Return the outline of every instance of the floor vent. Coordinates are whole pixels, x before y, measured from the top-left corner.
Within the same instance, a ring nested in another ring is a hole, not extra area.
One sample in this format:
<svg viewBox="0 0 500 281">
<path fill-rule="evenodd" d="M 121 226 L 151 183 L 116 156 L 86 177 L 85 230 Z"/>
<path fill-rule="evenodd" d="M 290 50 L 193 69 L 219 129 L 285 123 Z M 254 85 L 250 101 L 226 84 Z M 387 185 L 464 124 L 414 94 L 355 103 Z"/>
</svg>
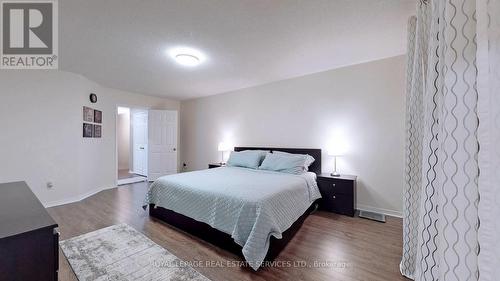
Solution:
<svg viewBox="0 0 500 281">
<path fill-rule="evenodd" d="M 359 217 L 376 221 L 385 223 L 386 221 L 385 215 L 383 214 L 372 212 L 360 210 L 359 213 Z"/>
</svg>

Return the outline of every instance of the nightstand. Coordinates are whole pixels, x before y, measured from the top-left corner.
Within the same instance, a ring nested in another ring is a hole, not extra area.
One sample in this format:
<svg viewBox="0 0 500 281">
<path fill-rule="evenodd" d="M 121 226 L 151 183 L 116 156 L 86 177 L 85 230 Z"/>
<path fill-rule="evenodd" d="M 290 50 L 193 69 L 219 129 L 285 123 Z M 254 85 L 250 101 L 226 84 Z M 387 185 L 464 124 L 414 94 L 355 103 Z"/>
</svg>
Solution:
<svg viewBox="0 0 500 281">
<path fill-rule="evenodd" d="M 325 173 L 318 175 L 317 180 L 318 186 L 322 196 L 320 203 L 320 209 L 350 216 L 354 216 L 356 209 L 356 176 L 348 175 L 343 175 L 336 177 L 331 176 L 329 173 Z"/>
<path fill-rule="evenodd" d="M 210 163 L 212 164 L 208 164 L 208 167 L 209 169 L 221 167 L 226 165 L 225 164 L 219 163 Z"/>
</svg>

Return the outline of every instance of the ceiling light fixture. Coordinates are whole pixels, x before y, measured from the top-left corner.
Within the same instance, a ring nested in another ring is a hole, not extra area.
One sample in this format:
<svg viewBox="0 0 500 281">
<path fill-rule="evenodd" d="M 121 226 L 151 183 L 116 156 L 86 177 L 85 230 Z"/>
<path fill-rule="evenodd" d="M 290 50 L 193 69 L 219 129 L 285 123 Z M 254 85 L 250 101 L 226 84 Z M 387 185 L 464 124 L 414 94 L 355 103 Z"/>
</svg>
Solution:
<svg viewBox="0 0 500 281">
<path fill-rule="evenodd" d="M 206 60 L 206 57 L 199 51 L 192 48 L 180 47 L 178 48 L 174 48 L 169 50 L 168 52 L 171 58 L 172 58 L 178 63 L 181 65 L 191 67 L 197 66 L 199 65 Z"/>
<path fill-rule="evenodd" d="M 175 59 L 179 64 L 187 66 L 196 66 L 200 64 L 200 59 L 197 57 L 193 55 L 187 54 L 179 54 L 175 56 Z"/>
</svg>

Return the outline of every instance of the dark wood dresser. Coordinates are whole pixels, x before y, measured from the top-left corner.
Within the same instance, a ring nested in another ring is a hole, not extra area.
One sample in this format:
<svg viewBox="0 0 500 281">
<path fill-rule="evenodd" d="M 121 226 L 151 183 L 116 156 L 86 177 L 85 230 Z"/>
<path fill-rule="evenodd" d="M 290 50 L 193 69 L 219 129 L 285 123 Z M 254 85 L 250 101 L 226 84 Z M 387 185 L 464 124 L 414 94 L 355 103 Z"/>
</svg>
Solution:
<svg viewBox="0 0 500 281">
<path fill-rule="evenodd" d="M 324 210 L 354 217 L 356 209 L 356 176 L 348 175 L 343 175 L 335 177 L 325 173 L 317 176 L 317 181 L 322 197 L 320 204 L 320 208 Z"/>
<path fill-rule="evenodd" d="M 56 229 L 57 225 L 25 182 L 8 183 L 0 184 L 0 280 L 19 281 L 48 281 L 57 280 L 58 276 L 58 245 L 59 235 Z"/>
</svg>

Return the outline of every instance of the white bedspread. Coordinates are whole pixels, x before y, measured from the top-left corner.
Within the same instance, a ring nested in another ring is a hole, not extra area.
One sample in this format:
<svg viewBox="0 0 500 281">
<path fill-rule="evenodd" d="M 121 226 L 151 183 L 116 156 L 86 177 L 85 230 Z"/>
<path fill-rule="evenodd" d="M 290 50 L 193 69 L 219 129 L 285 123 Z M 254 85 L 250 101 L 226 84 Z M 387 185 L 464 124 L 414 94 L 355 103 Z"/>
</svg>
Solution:
<svg viewBox="0 0 500 281">
<path fill-rule="evenodd" d="M 231 235 L 235 242 L 243 247 L 242 252 L 246 260 L 255 271 L 259 268 L 267 253 L 271 234 L 277 238 L 282 238 L 282 234 L 308 209 L 312 202 L 321 197 L 316 182 L 316 175 L 310 172 L 299 175 L 295 175 L 275 172 L 232 167 L 221 167 L 212 169 L 183 173 L 161 177 L 151 185 L 145 199 L 144 205 L 151 204 L 171 210 L 199 221 L 204 222 L 221 231 Z"/>
</svg>

